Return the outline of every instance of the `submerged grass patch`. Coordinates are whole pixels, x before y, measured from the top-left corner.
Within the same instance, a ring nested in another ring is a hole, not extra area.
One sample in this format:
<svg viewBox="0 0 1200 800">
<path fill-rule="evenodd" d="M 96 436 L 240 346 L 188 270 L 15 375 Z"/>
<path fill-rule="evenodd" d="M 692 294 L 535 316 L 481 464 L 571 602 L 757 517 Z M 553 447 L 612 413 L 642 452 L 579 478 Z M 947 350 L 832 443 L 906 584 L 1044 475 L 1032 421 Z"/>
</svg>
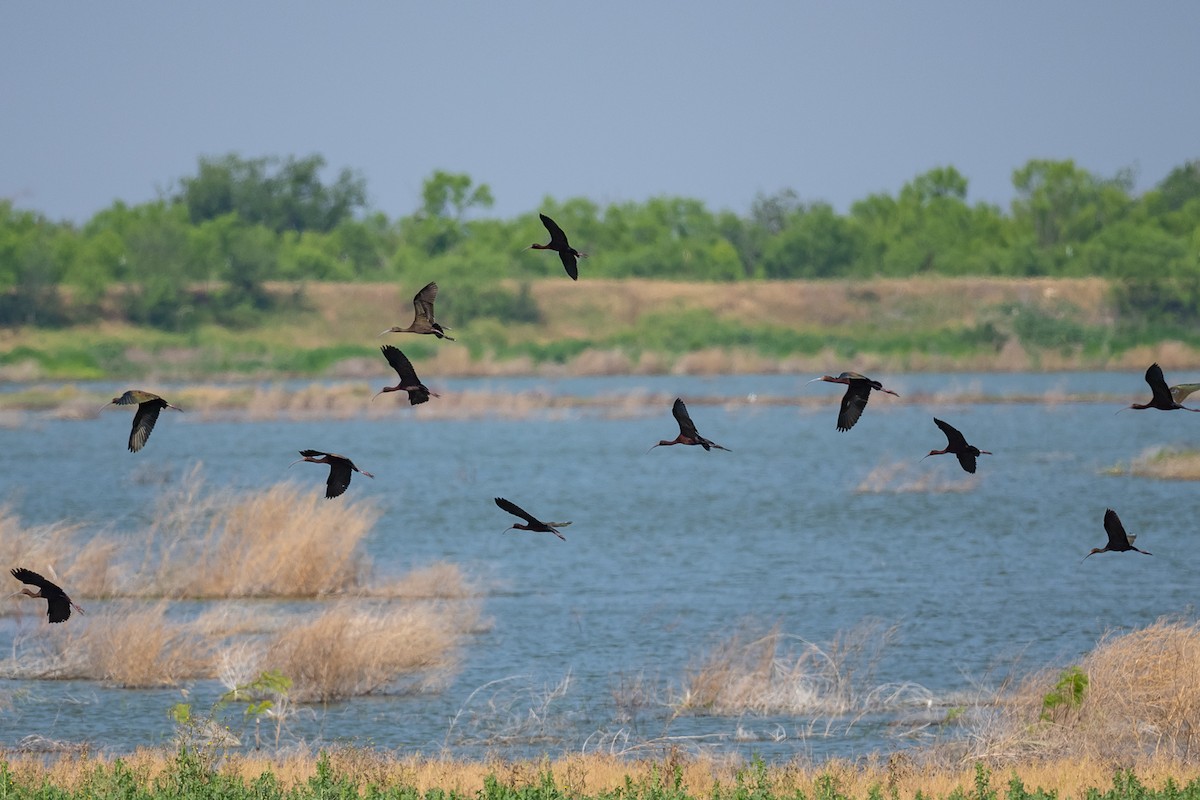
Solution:
<svg viewBox="0 0 1200 800">
<path fill-rule="evenodd" d="M 1200 480 L 1200 450 L 1156 447 L 1145 451 L 1125 465 L 1117 464 L 1104 470 L 1107 475 L 1132 475 L 1167 480 L 1185 480 L 1189 481 Z"/>
</svg>

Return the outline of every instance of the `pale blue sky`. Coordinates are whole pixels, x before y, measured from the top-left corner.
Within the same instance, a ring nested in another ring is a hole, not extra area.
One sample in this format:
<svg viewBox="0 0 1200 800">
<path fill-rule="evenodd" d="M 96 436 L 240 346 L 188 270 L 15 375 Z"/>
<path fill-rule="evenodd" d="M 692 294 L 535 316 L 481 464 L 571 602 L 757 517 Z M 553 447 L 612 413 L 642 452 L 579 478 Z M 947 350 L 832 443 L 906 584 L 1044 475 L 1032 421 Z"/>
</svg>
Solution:
<svg viewBox="0 0 1200 800">
<path fill-rule="evenodd" d="M 700 198 L 712 208 L 746 212 L 756 193 L 793 187 L 804 200 L 827 200 L 840 209 L 874 191 L 895 193 L 912 177 L 938 165 L 955 165 L 970 181 L 970 199 L 1009 204 L 1012 171 L 1031 158 L 1071 159 L 1102 176 L 1133 166 L 1142 190 L 1200 152 L 1200 2 L 846 2 L 274 3 L 222 2 L 12 2 L 0 4 L 0 195 L 55 218 L 83 220 L 118 199 L 138 204 L 195 172 L 199 155 L 324 155 L 332 167 L 358 169 L 367 179 L 371 205 L 393 217 L 415 210 L 422 181 L 436 168 L 466 173 L 493 188 L 496 216 L 535 211 L 544 196 L 583 196 L 605 203 L 669 194 Z"/>
</svg>

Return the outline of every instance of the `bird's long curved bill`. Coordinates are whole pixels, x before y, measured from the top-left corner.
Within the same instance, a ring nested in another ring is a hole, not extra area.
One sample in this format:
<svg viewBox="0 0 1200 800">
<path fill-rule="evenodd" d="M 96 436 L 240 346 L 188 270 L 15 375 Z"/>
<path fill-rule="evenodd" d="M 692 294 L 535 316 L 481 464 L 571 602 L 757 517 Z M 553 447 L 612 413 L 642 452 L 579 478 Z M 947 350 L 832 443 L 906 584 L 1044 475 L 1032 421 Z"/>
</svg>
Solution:
<svg viewBox="0 0 1200 800">
<path fill-rule="evenodd" d="M 302 462 L 306 460 L 304 459 L 297 459 L 289 464 L 288 467 L 289 468 L 294 465 Z"/>
<path fill-rule="evenodd" d="M 382 336 L 392 331 L 389 327 L 389 329 L 382 331 L 379 335 L 378 333 L 377 338 Z"/>
</svg>

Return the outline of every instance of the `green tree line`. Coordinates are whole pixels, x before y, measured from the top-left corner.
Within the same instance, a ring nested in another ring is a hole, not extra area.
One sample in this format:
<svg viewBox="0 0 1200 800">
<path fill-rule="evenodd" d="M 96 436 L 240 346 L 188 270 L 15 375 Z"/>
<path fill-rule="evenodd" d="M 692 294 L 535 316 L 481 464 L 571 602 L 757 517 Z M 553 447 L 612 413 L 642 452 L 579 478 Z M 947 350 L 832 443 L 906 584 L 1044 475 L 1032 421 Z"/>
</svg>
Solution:
<svg viewBox="0 0 1200 800">
<path fill-rule="evenodd" d="M 712 281 L 929 275 L 1098 276 L 1114 279 L 1122 312 L 1184 320 L 1200 310 L 1200 159 L 1175 168 L 1154 188 L 1136 196 L 1130 172 L 1100 177 L 1069 161 L 1032 160 L 1012 173 L 1016 197 L 1007 210 L 991 203 L 968 203 L 968 179 L 950 165 L 919 174 L 894 194 L 871 194 L 841 214 L 826 202 L 804 202 L 793 189 L 757 197 L 747 214 L 710 210 L 699 200 L 668 196 L 601 206 L 585 198 L 545 199 L 541 207 L 511 219 L 488 217 L 492 191 L 467 175 L 438 171 L 425 180 L 415 213 L 394 219 L 368 208 L 366 182 L 360 174 L 344 168 L 330 181 L 322 156 L 247 159 L 233 154 L 199 159 L 198 170 L 156 201 L 131 206 L 119 201 L 78 226 L 0 201 L 0 325 L 63 325 L 107 315 L 163 329 L 185 329 L 204 322 L 248 326 L 280 301 L 280 294 L 264 289 L 267 281 L 428 281 L 469 277 L 473 283 L 550 276 L 562 271 L 557 258 L 523 248 L 548 238 L 537 217 L 539 211 L 554 217 L 569 234 L 573 245 L 594 255 L 584 265 L 584 277 L 638 277 Z"/>
</svg>

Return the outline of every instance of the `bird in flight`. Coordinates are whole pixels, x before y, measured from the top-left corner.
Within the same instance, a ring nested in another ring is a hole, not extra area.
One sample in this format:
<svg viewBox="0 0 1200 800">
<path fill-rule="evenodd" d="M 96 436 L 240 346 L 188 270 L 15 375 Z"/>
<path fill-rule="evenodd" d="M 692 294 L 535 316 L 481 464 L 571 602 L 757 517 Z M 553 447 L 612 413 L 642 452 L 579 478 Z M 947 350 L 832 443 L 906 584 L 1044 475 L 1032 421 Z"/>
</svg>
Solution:
<svg viewBox="0 0 1200 800">
<path fill-rule="evenodd" d="M 121 405 L 137 404 L 138 408 L 134 416 L 128 446 L 130 452 L 139 452 L 146 443 L 162 410 L 166 408 L 182 411 L 182 409 L 171 404 L 156 394 L 140 390 L 128 390 L 105 405 L 102 409 L 112 404 Z"/>
<path fill-rule="evenodd" d="M 1132 543 L 1137 539 L 1136 535 L 1128 535 L 1116 512 L 1109 507 L 1104 514 L 1104 525 L 1108 538 L 1108 544 L 1102 548 L 1094 548 L 1085 556 L 1083 560 L 1093 554 L 1105 552 L 1117 552 L 1134 551 L 1148 555 L 1153 554 L 1135 547 Z"/>
<path fill-rule="evenodd" d="M 862 414 L 868 402 L 870 393 L 872 389 L 899 397 L 898 393 L 883 387 L 881 383 L 855 372 L 844 372 L 836 377 L 826 375 L 810 380 L 809 382 L 821 381 L 847 385 L 847 389 L 842 398 L 837 423 L 837 431 L 849 431 L 856 423 Z"/>
<path fill-rule="evenodd" d="M 396 347 L 389 345 L 383 345 L 381 349 L 382 354 L 401 379 L 397 385 L 383 388 L 371 400 L 383 393 L 399 391 L 406 391 L 411 405 L 417 405 L 427 402 L 431 396 L 440 397 L 437 393 L 432 392 L 421 382 L 408 358 Z"/>
<path fill-rule="evenodd" d="M 976 473 L 976 458 L 982 454 L 993 454 L 989 451 L 983 451 L 974 446 L 967 443 L 962 433 L 944 421 L 934 418 L 934 423 L 946 434 L 948 441 L 947 448 L 940 450 L 931 450 L 925 457 L 950 453 L 954 454 L 965 471 L 972 474 Z"/>
<path fill-rule="evenodd" d="M 348 457 L 314 450 L 303 450 L 299 452 L 302 458 L 291 463 L 289 467 L 302 461 L 327 464 L 331 467 L 326 483 L 327 487 L 326 498 L 333 498 L 342 495 L 350 484 L 352 470 L 372 479 L 373 474 L 358 468 Z"/>
<path fill-rule="evenodd" d="M 1196 385 L 1183 385 L 1168 389 L 1162 370 L 1157 363 L 1153 363 L 1147 370 L 1145 374 L 1145 379 L 1152 391 L 1152 400 L 1146 404 L 1132 404 L 1127 408 L 1140 410 L 1150 408 L 1167 411 L 1178 409 L 1193 411 L 1200 411 L 1200 409 L 1191 408 L 1181 405 L 1183 399 L 1192 391 L 1186 387 Z M 1174 395 L 1176 391 L 1182 391 L 1182 397 L 1178 398 Z"/>
<path fill-rule="evenodd" d="M 696 427 L 692 421 L 685 405 L 681 398 L 676 398 L 672 408 L 672 412 L 679 426 L 680 432 L 674 440 L 661 440 L 650 448 L 647 452 L 659 446 L 669 446 L 677 444 L 688 445 L 701 445 L 706 452 L 713 448 L 729 451 L 729 449 L 699 435 Z"/>
<path fill-rule="evenodd" d="M 455 341 L 453 337 L 447 336 L 444 332 L 447 328 L 436 322 L 434 312 L 434 302 L 438 293 L 438 287 L 436 282 L 430 282 L 413 297 L 414 315 L 414 320 L 408 327 L 402 328 L 395 326 L 381 332 L 379 336 L 389 333 L 400 333 L 433 334 L 439 339 L 444 338 L 450 341 Z"/>
<path fill-rule="evenodd" d="M 497 497 L 493 499 L 497 506 L 503 510 L 526 521 L 524 524 L 518 522 L 508 529 L 517 529 L 535 532 L 551 532 L 561 540 L 565 541 L 565 537 L 556 528 L 569 526 L 572 522 L 542 522 L 505 498 Z"/>
<path fill-rule="evenodd" d="M 10 573 L 21 583 L 37 587 L 39 591 L 35 592 L 26 587 L 22 588 L 19 593 L 30 597 L 46 599 L 48 603 L 47 615 L 50 623 L 60 623 L 66 621 L 71 615 L 72 608 L 81 614 L 85 613 L 83 608 L 74 603 L 66 593 L 57 585 L 39 574 L 24 568 L 13 568 Z"/>
<path fill-rule="evenodd" d="M 539 214 L 540 219 L 549 232 L 551 239 L 548 244 L 533 243 L 525 249 L 553 250 L 557 251 L 567 274 L 574 280 L 578 280 L 578 273 L 577 258 L 588 258 L 587 254 L 576 250 L 570 246 L 566 235 L 556 222 L 544 214 Z"/>
</svg>

